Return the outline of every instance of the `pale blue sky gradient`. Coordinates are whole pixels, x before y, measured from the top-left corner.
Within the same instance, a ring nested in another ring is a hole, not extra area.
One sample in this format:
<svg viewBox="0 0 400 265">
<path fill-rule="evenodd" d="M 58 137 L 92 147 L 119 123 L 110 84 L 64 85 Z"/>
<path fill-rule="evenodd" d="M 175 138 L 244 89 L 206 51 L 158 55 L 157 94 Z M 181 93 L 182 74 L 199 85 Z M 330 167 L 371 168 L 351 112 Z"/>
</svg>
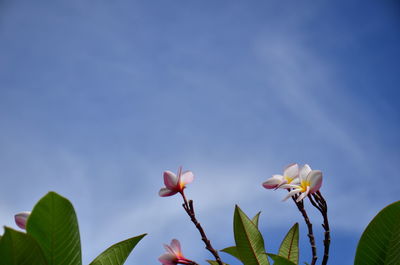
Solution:
<svg viewBox="0 0 400 265">
<path fill-rule="evenodd" d="M 400 6 L 396 1 L 159 1 L 22 1 L 0 0 L 0 223 L 14 227 L 13 213 L 31 209 L 36 201 L 48 191 L 53 190 L 69 198 L 75 205 L 81 228 L 84 264 L 88 264 L 99 253 L 113 243 L 145 232 L 149 233 L 129 258 L 126 264 L 158 264 L 157 258 L 164 252 L 162 245 L 174 238 L 181 240 L 185 255 L 202 263 L 211 257 L 204 249 L 198 233 L 181 208 L 179 197 L 161 198 L 156 194 L 163 185 L 162 172 L 167 169 L 174 171 L 181 165 L 195 173 L 195 180 L 187 189 L 188 197 L 194 199 L 199 219 L 216 248 L 221 249 L 233 244 L 232 221 L 234 205 L 238 203 L 249 216 L 262 211 L 260 222 L 268 252 L 276 252 L 282 237 L 295 221 L 301 225 L 302 261 L 309 261 L 309 246 L 301 217 L 291 202 L 280 202 L 286 192 L 265 190 L 260 186 L 262 182 L 291 162 L 306 163 L 324 172 L 323 192 L 328 200 L 332 231 L 331 264 L 352 264 L 358 238 L 372 217 L 384 206 L 399 199 L 398 168 L 399 162 Z M 317 231 L 320 257 L 322 252 L 320 216 L 310 212 Z M 222 255 L 232 265 L 232 260 Z"/>
</svg>

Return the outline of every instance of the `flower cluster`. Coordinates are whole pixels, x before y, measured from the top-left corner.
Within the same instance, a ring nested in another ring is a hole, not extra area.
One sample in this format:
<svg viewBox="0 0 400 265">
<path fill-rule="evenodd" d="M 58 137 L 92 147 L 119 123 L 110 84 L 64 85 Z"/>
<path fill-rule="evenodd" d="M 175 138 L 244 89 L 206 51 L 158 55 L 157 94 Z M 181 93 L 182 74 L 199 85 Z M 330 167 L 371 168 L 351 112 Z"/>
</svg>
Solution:
<svg viewBox="0 0 400 265">
<path fill-rule="evenodd" d="M 180 167 L 176 175 L 170 171 L 164 171 L 163 175 L 165 187 L 160 189 L 159 194 L 161 197 L 165 197 L 174 195 L 178 193 L 182 196 L 183 202 L 182 206 L 199 232 L 206 247 L 211 253 L 215 258 L 217 265 L 224 265 L 219 256 L 218 251 L 213 248 L 210 241 L 205 234 L 204 230 L 199 222 L 196 217 L 192 200 L 188 200 L 184 194 L 184 190 L 187 184 L 192 182 L 194 178 L 194 174 L 190 171 L 186 171 L 182 172 L 182 167 Z M 178 240 L 175 239 L 171 241 L 171 246 L 165 245 L 164 246 L 167 252 L 158 259 L 164 265 L 187 264 L 194 265 L 198 265 L 197 263 L 191 260 L 187 259 L 182 255 L 181 250 L 180 244 Z"/>
<path fill-rule="evenodd" d="M 306 164 L 299 170 L 299 165 L 295 163 L 296 164 L 291 164 L 284 169 L 283 175 L 274 175 L 263 183 L 264 188 L 269 189 L 285 189 L 289 190 L 288 195 L 282 200 L 286 200 L 294 195 L 298 195 L 296 201 L 298 202 L 304 199 L 307 195 L 312 194 L 318 191 L 322 184 L 322 172 L 319 170 L 312 170 L 308 164 Z"/>
<path fill-rule="evenodd" d="M 318 170 L 312 170 L 309 165 L 305 164 L 301 169 L 297 163 L 288 165 L 284 170 L 283 175 L 274 175 L 262 184 L 267 189 L 286 189 L 288 193 L 284 200 L 293 196 L 299 209 L 302 213 L 308 226 L 311 227 L 308 217 L 303 205 L 302 200 L 309 195 L 310 200 L 322 213 L 326 213 L 322 206 L 323 199 L 321 194 L 318 192 L 322 184 L 322 172 Z M 195 177 L 191 171 L 182 172 L 182 167 L 180 167 L 177 174 L 170 171 L 165 171 L 163 175 L 165 187 L 160 189 L 159 194 L 162 197 L 172 196 L 178 193 L 182 196 L 183 202 L 183 207 L 196 227 L 199 231 L 206 246 L 215 258 L 217 264 L 222 265 L 224 264 L 220 258 L 217 251 L 213 248 L 204 231 L 200 224 L 197 220 L 195 214 L 192 200 L 187 201 L 184 191 L 186 184 L 191 183 Z M 163 245 L 167 252 L 159 257 L 159 261 L 164 265 L 175 265 L 180 264 L 197 265 L 197 263 L 184 257 L 182 253 L 180 244 L 178 240 L 173 239 L 170 245 Z M 314 237 L 311 230 L 309 230 L 309 236 L 312 247 L 313 261 L 311 264 L 315 264 L 316 258 L 316 250 L 314 242 Z M 311 197 L 316 197 L 316 203 Z M 325 226 L 329 230 L 329 226 Z"/>
</svg>

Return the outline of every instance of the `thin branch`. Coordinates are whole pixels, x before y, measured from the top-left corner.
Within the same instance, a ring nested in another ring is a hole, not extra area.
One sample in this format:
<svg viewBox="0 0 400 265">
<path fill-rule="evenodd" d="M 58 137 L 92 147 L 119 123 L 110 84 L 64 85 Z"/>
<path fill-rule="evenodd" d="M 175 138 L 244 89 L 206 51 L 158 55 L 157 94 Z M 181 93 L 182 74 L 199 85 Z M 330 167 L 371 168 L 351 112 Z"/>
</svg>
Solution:
<svg viewBox="0 0 400 265">
<path fill-rule="evenodd" d="M 329 255 L 330 241 L 330 230 L 328 218 L 328 209 L 326 201 L 320 192 L 319 191 L 311 195 L 314 198 L 318 205 L 318 207 L 314 205 L 311 196 L 309 196 L 311 202 L 321 213 L 323 217 L 323 222 L 322 226 L 325 230 L 324 235 L 324 255 L 321 265 L 326 265 L 328 261 Z"/>
<path fill-rule="evenodd" d="M 308 235 L 311 247 L 312 253 L 312 258 L 311 265 L 315 265 L 317 260 L 317 251 L 315 242 L 315 238 L 313 232 L 312 224 L 310 221 L 304 206 L 303 200 L 302 200 L 298 202 L 296 201 L 298 197 L 297 195 L 293 195 L 292 198 L 303 217 L 308 228 Z"/>
<path fill-rule="evenodd" d="M 323 210 L 322 209 L 319 205 L 319 204 L 316 203 L 311 195 L 308 195 L 308 197 L 312 205 L 316 208 L 322 213 Z"/>
<path fill-rule="evenodd" d="M 211 252 L 211 253 L 215 258 L 216 262 L 220 265 L 224 265 L 220 258 L 218 253 L 212 246 L 210 241 L 207 237 L 201 225 L 197 220 L 195 216 L 194 208 L 192 200 L 187 200 L 185 195 L 183 191 L 181 193 L 184 202 L 182 205 L 185 210 L 196 227 L 200 233 L 202 238 L 202 240 L 205 244 L 207 250 Z M 193 265 L 197 265 L 199 264 L 193 263 Z"/>
</svg>

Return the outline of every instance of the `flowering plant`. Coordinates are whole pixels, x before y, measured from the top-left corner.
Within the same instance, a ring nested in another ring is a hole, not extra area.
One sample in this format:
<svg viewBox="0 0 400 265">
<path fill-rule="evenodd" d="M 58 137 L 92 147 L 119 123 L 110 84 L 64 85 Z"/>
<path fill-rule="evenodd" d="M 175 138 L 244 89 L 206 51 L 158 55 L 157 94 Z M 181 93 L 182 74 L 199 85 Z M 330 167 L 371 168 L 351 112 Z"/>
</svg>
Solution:
<svg viewBox="0 0 400 265">
<path fill-rule="evenodd" d="M 23 212 L 15 215 L 16 224 L 21 228 L 25 230 L 25 232 L 18 231 L 5 226 L 5 231 L 2 237 L 0 237 L 0 265 L 82 265 L 82 259 L 81 247 L 78 223 L 74 208 L 68 200 L 54 192 L 49 192 L 36 204 L 31 212 Z M 130 253 L 136 245 L 146 234 L 143 234 L 117 243 L 108 248 L 93 260 L 89 265 L 120 265 L 124 263 Z"/>
<path fill-rule="evenodd" d="M 296 162 L 285 167 L 282 175 L 276 174 L 262 183 L 263 188 L 276 190 L 280 189 L 287 190 L 288 194 L 283 200 L 291 198 L 300 212 L 307 227 L 311 253 L 311 262 L 304 264 L 316 265 L 318 260 L 317 247 L 312 224 L 305 207 L 306 199 L 322 215 L 324 232 L 322 265 L 328 264 L 330 245 L 330 229 L 328 215 L 328 205 L 320 190 L 322 185 L 323 175 L 320 170 L 312 170 L 308 163 L 301 167 Z M 299 264 L 299 224 L 295 223 L 286 234 L 281 244 L 277 254 L 270 253 L 265 250 L 264 239 L 258 227 L 260 213 L 250 219 L 236 204 L 234 214 L 233 232 L 236 245 L 219 250 L 231 255 L 244 265 L 269 265 L 272 260 L 274 265 L 290 265 Z M 400 220 L 400 201 L 388 206 L 377 215 L 367 228 L 361 238 L 358 246 L 354 265 L 400 264 L 400 222 L 390 221 L 387 218 Z M 164 171 L 164 182 L 166 187 L 159 190 L 159 195 L 163 197 L 171 196 L 179 193 L 183 201 L 182 206 L 199 232 L 207 250 L 211 253 L 214 259 L 206 261 L 212 265 L 225 265 L 218 252 L 212 245 L 204 230 L 196 217 L 192 200 L 187 200 L 184 190 L 187 184 L 193 182 L 194 174 L 190 171 L 183 172 L 181 167 L 176 175 L 170 171 Z M 175 252 L 168 248 L 169 253 L 163 255 L 158 259 L 163 265 L 186 264 L 197 264 L 196 262 L 185 258 L 181 254 L 179 241 L 172 240 L 179 245 L 179 252 Z M 378 240 L 383 240 L 390 246 L 386 248 L 380 244 Z M 371 247 L 378 250 L 378 252 L 369 252 Z M 377 230 L 380 233 L 378 237 Z"/>
<path fill-rule="evenodd" d="M 36 204 L 31 212 L 22 212 L 15 215 L 15 222 L 24 232 L 6 227 L 4 233 L 0 238 L 0 265 L 82 265 L 80 237 L 77 219 L 73 206 L 67 199 L 54 192 L 49 192 Z M 276 254 L 271 253 L 266 251 L 263 236 L 259 229 L 259 213 L 250 219 L 239 206 L 235 206 L 233 221 L 233 229 L 235 245 L 218 250 L 213 245 L 196 216 L 193 200 L 188 200 L 185 193 L 186 185 L 194 181 L 194 174 L 190 171 L 183 171 L 179 168 L 177 174 L 167 170 L 163 174 L 165 187 L 161 188 L 159 194 L 162 198 L 179 194 L 182 198 L 182 206 L 191 221 L 199 232 L 206 249 L 210 252 L 212 259 L 206 261 L 212 265 L 227 265 L 220 256 L 220 252 L 226 253 L 234 257 L 241 263 L 245 265 L 269 265 L 271 261 L 276 265 L 287 265 L 300 264 L 299 229 L 299 224 L 295 223 L 286 234 Z M 330 229 L 328 215 L 328 205 L 321 191 L 323 176 L 321 170 L 312 170 L 308 164 L 301 167 L 297 164 L 291 164 L 285 168 L 282 175 L 274 175 L 261 184 L 265 189 L 284 190 L 288 192 L 284 200 L 291 198 L 300 212 L 307 227 L 311 253 L 311 262 L 304 264 L 315 265 L 319 261 L 324 265 L 328 263 L 330 252 Z M 400 200 L 384 208 L 370 223 L 362 235 L 357 248 L 354 265 L 400 264 Z M 91 262 L 90 265 L 122 265 L 138 243 L 146 234 L 142 234 L 117 243 L 107 249 Z M 164 245 L 166 252 L 158 258 L 159 262 L 164 265 L 184 264 L 189 265 L 199 265 L 194 261 L 183 256 L 181 245 L 177 239 L 173 239 L 169 245 Z M 314 235 L 313 226 L 306 209 L 307 200 L 322 216 L 322 225 L 324 229 L 323 252 L 322 258 L 317 257 L 317 245 Z"/>
</svg>

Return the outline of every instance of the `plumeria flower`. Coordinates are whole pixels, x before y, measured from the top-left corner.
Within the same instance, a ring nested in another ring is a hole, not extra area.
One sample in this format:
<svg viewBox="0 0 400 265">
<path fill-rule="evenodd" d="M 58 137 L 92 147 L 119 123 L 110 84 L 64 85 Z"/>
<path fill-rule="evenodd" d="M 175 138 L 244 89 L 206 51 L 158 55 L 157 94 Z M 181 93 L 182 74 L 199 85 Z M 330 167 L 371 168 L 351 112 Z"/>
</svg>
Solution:
<svg viewBox="0 0 400 265">
<path fill-rule="evenodd" d="M 288 165 L 284 170 L 283 175 L 274 175 L 262 184 L 264 188 L 269 189 L 273 189 L 284 188 L 283 185 L 290 184 L 299 184 L 298 178 L 299 172 L 299 167 L 297 163 L 295 163 Z"/>
<path fill-rule="evenodd" d="M 193 261 L 190 260 L 185 258 L 182 253 L 181 248 L 180 242 L 176 239 L 173 239 L 170 245 L 168 245 L 164 244 L 164 248 L 166 249 L 167 253 L 164 254 L 159 257 L 159 261 L 164 265 L 188 264 L 193 264 Z"/>
<path fill-rule="evenodd" d="M 304 199 L 307 195 L 312 194 L 318 191 L 320 188 L 322 184 L 322 172 L 319 170 L 312 170 L 308 164 L 305 164 L 301 170 L 300 169 L 299 177 L 300 183 L 298 184 L 290 184 L 282 185 L 286 188 L 292 188 L 292 189 L 284 199 L 284 201 L 288 199 L 290 197 L 297 194 L 300 194 L 296 201 L 297 202 L 298 202 Z"/>
<path fill-rule="evenodd" d="M 25 230 L 26 229 L 26 225 L 28 218 L 30 214 L 30 212 L 22 212 L 15 215 L 15 223 L 16 223 L 19 228 L 20 226 L 20 228 Z"/>
<path fill-rule="evenodd" d="M 193 173 L 190 171 L 186 171 L 182 173 L 182 167 L 180 167 L 177 175 L 170 171 L 166 171 L 163 173 L 164 181 L 166 187 L 160 189 L 159 194 L 162 198 L 163 197 L 171 196 L 179 192 L 182 193 L 184 188 L 186 184 L 190 183 L 193 181 L 194 177 Z"/>
</svg>

